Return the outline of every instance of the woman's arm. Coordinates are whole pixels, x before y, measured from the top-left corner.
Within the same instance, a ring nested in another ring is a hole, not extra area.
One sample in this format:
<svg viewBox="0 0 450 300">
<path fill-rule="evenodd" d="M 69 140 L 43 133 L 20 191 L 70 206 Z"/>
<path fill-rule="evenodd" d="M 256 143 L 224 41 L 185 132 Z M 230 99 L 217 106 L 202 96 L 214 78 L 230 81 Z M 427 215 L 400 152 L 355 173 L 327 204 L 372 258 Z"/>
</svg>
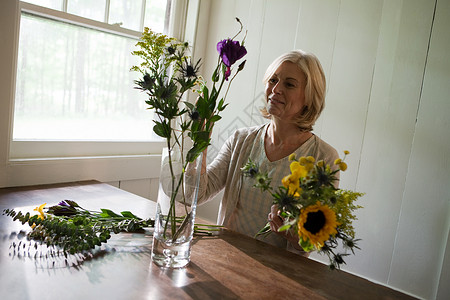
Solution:
<svg viewBox="0 0 450 300">
<path fill-rule="evenodd" d="M 198 197 L 198 203 L 201 204 L 206 202 L 210 199 L 221 190 L 225 187 L 226 180 L 228 175 L 228 169 L 230 162 L 233 146 L 233 139 L 231 136 L 224 144 L 221 148 L 219 152 L 212 162 L 208 166 L 207 161 L 207 154 L 208 152 L 206 148 L 203 153 L 203 159 L 201 168 L 200 187 Z"/>
</svg>

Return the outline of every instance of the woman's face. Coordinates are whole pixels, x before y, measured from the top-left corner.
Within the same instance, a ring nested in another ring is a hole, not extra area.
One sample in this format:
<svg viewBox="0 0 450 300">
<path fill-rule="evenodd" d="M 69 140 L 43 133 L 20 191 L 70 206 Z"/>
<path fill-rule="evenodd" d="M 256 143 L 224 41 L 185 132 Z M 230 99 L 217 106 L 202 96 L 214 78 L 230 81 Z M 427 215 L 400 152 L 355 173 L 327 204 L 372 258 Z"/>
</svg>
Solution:
<svg viewBox="0 0 450 300">
<path fill-rule="evenodd" d="M 298 116 L 303 109 L 305 101 L 305 95 L 304 90 L 306 83 L 306 77 L 299 67 L 294 63 L 286 61 L 282 63 L 270 78 L 266 84 L 265 90 L 267 103 L 267 111 L 273 116 L 285 120 L 292 120 L 298 117 Z"/>
</svg>

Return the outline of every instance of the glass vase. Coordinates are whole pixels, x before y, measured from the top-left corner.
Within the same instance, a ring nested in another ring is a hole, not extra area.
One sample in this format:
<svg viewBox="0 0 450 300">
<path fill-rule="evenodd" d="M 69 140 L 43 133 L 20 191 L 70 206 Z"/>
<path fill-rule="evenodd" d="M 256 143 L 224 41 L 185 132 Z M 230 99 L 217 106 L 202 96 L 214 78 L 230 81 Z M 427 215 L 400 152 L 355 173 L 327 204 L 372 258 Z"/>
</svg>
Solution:
<svg viewBox="0 0 450 300">
<path fill-rule="evenodd" d="M 153 237 L 152 260 L 156 265 L 166 268 L 181 268 L 187 265 L 190 260 L 191 243 L 193 238 L 199 184 L 202 160 L 202 154 L 192 163 L 187 164 L 179 148 L 174 148 L 169 152 L 166 147 L 163 151 L 157 204 Z"/>
</svg>

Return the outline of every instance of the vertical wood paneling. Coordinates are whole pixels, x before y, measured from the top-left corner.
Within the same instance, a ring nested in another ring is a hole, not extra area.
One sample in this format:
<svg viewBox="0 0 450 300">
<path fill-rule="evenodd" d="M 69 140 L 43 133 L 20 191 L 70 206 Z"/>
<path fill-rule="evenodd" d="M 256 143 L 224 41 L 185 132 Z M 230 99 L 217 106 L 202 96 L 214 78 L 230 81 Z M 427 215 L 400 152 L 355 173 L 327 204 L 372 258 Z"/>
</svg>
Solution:
<svg viewBox="0 0 450 300">
<path fill-rule="evenodd" d="M 399 126 L 393 126 L 397 119 L 395 115 L 403 114 L 394 103 L 400 101 L 407 102 L 417 96 L 417 92 L 400 99 L 393 95 L 398 86 L 392 84 L 395 80 L 400 84 L 409 70 L 396 65 L 397 47 L 399 37 L 400 17 L 402 8 L 401 2 L 385 2 L 382 13 L 376 64 L 375 66 L 363 146 L 361 154 L 361 161 L 357 186 L 359 190 L 364 191 L 366 195 L 361 203 L 365 208 L 358 213 L 360 220 L 357 227 L 362 240 L 361 245 L 365 254 L 359 255 L 353 259 L 350 268 L 355 269 L 361 269 L 362 274 L 381 282 L 387 282 L 389 271 L 401 202 L 408 158 L 409 149 L 411 142 L 411 134 L 406 134 L 414 124 L 410 122 Z M 379 247 L 380 241 L 374 236 L 383 237 L 383 247 Z M 421 83 L 416 81 L 416 85 Z M 399 136 L 404 138 L 399 140 Z M 366 259 L 370 257 L 375 259 Z"/>
<path fill-rule="evenodd" d="M 321 46 L 317 43 L 318 47 L 323 47 L 322 51 L 328 55 L 324 69 L 328 74 L 328 92 L 326 100 L 326 107 L 321 117 L 320 124 L 320 136 L 336 148 L 341 156 L 343 150 L 349 150 L 352 154 L 346 158 L 350 168 L 345 173 L 341 174 L 340 188 L 355 189 L 358 178 L 358 173 L 361 151 L 363 145 L 369 105 L 371 101 L 371 91 L 375 65 L 377 61 L 377 53 L 383 10 L 383 1 L 340 1 L 339 5 L 335 4 L 335 37 L 329 31 L 327 35 L 329 44 L 322 42 Z M 373 262 L 370 258 L 374 249 L 370 243 L 371 239 L 365 235 L 364 227 L 374 223 L 367 222 L 376 217 L 370 214 L 369 218 L 361 217 L 364 221 L 357 228 L 358 237 L 362 238 L 362 247 L 366 251 L 360 252 L 356 256 L 348 257 L 346 269 L 353 272 L 361 272 L 359 267 L 361 261 L 367 263 Z M 378 252 L 381 261 L 386 261 L 384 270 L 380 270 L 380 263 L 373 266 L 378 268 L 362 271 L 361 275 L 367 276 L 366 271 L 371 273 L 373 279 L 382 282 L 386 282 L 392 250 L 392 245 L 390 251 Z M 361 205 L 366 206 L 368 195 L 359 201 Z M 325 262 L 326 258 L 313 254 L 314 258 Z M 390 232 L 390 241 L 394 240 L 395 232 Z M 366 192 L 366 190 L 358 188 L 358 191 Z"/>
<path fill-rule="evenodd" d="M 303 0 L 301 5 L 296 37 L 295 48 L 313 53 L 317 56 L 321 63 L 325 73 L 327 84 L 327 91 L 329 86 L 331 70 L 333 58 L 333 53 L 335 46 L 335 42 L 338 25 L 340 6 L 341 0 L 327 0 L 323 1 L 307 0 Z M 314 127 L 314 133 L 321 137 L 323 117 L 319 117 Z M 328 104 L 328 96 L 326 99 L 326 107 Z"/>
<path fill-rule="evenodd" d="M 427 5 L 422 1 L 385 2 L 376 64 L 361 158 L 361 164 L 357 188 L 367 193 L 363 203 L 365 207 L 359 214 L 358 226 L 363 238 L 362 245 L 370 260 L 365 260 L 366 255 L 356 258 L 354 262 L 355 268 L 370 278 L 384 282 L 389 282 L 395 239 L 398 235 L 397 228 L 404 201 L 405 183 L 413 138 L 417 109 L 419 102 L 429 34 L 433 9 L 433 4 Z M 420 18 L 413 12 L 421 12 Z M 407 291 L 404 286 L 394 285 Z M 372 237 L 382 237 L 382 241 Z M 378 247 L 381 241 L 384 247 Z"/>
<path fill-rule="evenodd" d="M 427 299 L 434 298 L 440 275 L 448 233 L 450 205 L 450 117 L 450 103 L 449 99 L 450 91 L 450 61 L 448 57 L 450 50 L 450 1 L 437 1 L 437 7 L 435 15 L 418 111 L 405 186 L 405 190 L 397 234 L 389 283 L 402 288 Z M 416 10 L 410 14 L 419 18 L 428 19 L 428 24 L 422 24 L 430 26 L 432 16 L 424 16 L 424 11 L 434 8 L 432 3 L 422 3 L 423 11 Z"/>
<path fill-rule="evenodd" d="M 298 17 L 300 11 L 301 1 L 294 0 L 284 1 L 282 6 L 279 1 L 267 1 L 265 9 L 265 16 L 262 30 L 261 43 L 258 55 L 259 55 L 258 63 L 260 67 L 257 75 L 262 79 L 266 69 L 271 62 L 278 56 L 295 48 L 296 34 L 297 29 Z"/>
<path fill-rule="evenodd" d="M 326 108 L 323 113 L 321 137 L 336 148 L 341 154 L 343 150 L 348 150 L 352 153 L 347 160 L 350 167 L 341 180 L 341 187 L 355 188 L 360 153 L 363 139 L 373 73 L 375 63 L 382 7 L 382 1 L 369 1 L 345 0 L 340 3 L 336 37 L 334 48 L 332 64 L 329 77 L 329 84 Z"/>
</svg>

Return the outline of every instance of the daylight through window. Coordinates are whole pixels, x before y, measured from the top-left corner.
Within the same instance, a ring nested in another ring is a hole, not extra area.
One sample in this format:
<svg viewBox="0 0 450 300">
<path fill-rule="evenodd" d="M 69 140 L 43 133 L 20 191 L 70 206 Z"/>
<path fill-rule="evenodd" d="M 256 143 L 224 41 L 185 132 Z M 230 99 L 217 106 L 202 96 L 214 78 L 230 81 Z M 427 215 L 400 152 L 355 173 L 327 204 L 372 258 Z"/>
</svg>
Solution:
<svg viewBox="0 0 450 300">
<path fill-rule="evenodd" d="M 167 27 L 167 0 L 142 1 L 106 0 L 102 1 L 78 0 L 33 0 L 28 2 L 65 12 L 68 17 L 67 21 L 26 10 L 22 12 L 20 28 L 13 135 L 13 140 L 75 140 L 148 141 L 154 139 L 151 128 L 153 115 L 146 107 L 144 94 L 135 89 L 133 81 L 140 77 L 138 73 L 129 71 L 132 66 L 138 63 L 137 58 L 131 54 L 144 25 L 162 33 Z M 112 24 L 136 31 L 136 37 L 90 27 L 92 26 L 80 24 L 79 17 L 76 23 L 71 21 L 69 13 L 78 15 L 85 18 Z"/>
</svg>

